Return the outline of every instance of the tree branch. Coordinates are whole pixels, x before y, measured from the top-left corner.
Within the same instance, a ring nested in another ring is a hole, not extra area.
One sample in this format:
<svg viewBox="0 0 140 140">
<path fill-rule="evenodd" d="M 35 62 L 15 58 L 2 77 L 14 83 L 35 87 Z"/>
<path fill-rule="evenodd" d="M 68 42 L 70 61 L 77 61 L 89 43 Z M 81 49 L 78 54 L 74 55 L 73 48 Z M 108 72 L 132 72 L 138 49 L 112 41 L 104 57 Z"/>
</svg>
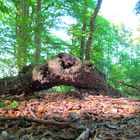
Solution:
<svg viewBox="0 0 140 140">
<path fill-rule="evenodd" d="M 49 120 L 37 119 L 25 116 L 21 116 L 17 117 L 0 117 L 0 122 L 7 121 L 19 121 L 17 120 L 22 121 L 33 122 L 46 125 L 53 125 L 54 126 L 63 128 L 68 127 L 74 129 L 79 129 L 84 130 L 84 128 L 82 127 L 78 127 L 75 125 L 71 125 L 70 123 L 66 122 L 57 122 L 53 120 Z"/>
<path fill-rule="evenodd" d="M 137 90 L 140 91 L 140 88 L 137 87 L 133 85 L 125 83 L 125 82 L 118 80 L 117 82 L 123 85 Z"/>
</svg>

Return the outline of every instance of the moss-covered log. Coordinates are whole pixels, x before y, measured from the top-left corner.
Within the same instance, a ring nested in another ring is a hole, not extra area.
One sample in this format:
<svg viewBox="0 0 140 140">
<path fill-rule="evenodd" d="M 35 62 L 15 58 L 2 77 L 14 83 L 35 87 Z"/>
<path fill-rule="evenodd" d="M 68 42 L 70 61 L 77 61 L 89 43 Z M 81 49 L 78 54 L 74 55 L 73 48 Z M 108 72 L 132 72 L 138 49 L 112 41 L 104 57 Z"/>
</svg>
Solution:
<svg viewBox="0 0 140 140">
<path fill-rule="evenodd" d="M 80 60 L 80 59 L 73 56 L 65 53 L 62 53 L 50 59 L 43 64 L 35 66 L 30 65 L 23 68 L 19 73 L 17 77 L 10 77 L 2 79 L 0 79 L 0 94 L 5 93 L 15 94 L 26 93 L 42 90 L 50 88 L 54 86 L 62 85 L 73 86 L 79 88 L 89 89 L 102 90 L 106 90 L 106 83 L 105 79 L 104 74 L 103 74 L 95 68 L 89 67 Z"/>
</svg>

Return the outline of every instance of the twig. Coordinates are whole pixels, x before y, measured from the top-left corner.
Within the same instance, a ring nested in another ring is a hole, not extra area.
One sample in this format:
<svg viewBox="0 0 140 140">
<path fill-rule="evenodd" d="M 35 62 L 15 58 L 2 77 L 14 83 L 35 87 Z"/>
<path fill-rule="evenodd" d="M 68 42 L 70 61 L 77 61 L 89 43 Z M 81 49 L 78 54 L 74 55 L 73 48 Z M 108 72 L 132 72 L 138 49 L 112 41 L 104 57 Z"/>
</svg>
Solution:
<svg viewBox="0 0 140 140">
<path fill-rule="evenodd" d="M 121 85 L 127 86 L 131 88 L 133 88 L 139 91 L 140 91 L 140 88 L 137 87 L 133 85 L 125 83 L 125 82 L 119 80 L 116 82 L 123 84 Z"/>
<path fill-rule="evenodd" d="M 32 105 L 35 105 L 39 102 L 36 101 L 34 101 L 32 102 L 28 104 L 27 103 L 27 108 L 32 117 L 37 118 L 35 115 L 35 114 L 32 110 Z"/>
<path fill-rule="evenodd" d="M 90 132 L 88 128 L 86 128 L 86 130 L 82 132 L 78 138 L 75 140 L 87 140 L 89 138 Z"/>
<path fill-rule="evenodd" d="M 0 117 L 0 122 L 11 120 L 9 121 L 25 120 L 23 121 L 33 122 L 46 125 L 52 125 L 58 127 L 62 127 L 63 128 L 68 127 L 74 129 L 81 129 L 82 130 L 86 128 L 80 127 L 75 126 L 77 125 L 72 125 L 67 122 L 68 123 L 64 122 L 58 122 L 51 120 L 49 120 L 37 119 L 25 116 L 20 116 L 16 117 Z"/>
</svg>

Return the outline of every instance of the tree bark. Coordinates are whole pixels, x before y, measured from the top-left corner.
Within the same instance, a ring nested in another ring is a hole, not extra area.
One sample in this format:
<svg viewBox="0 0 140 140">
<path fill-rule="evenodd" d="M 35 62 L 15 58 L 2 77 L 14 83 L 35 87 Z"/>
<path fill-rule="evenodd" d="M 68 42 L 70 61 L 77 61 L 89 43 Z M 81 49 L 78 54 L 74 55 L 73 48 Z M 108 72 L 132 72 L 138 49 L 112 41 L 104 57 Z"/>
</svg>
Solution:
<svg viewBox="0 0 140 140">
<path fill-rule="evenodd" d="M 2 79 L 0 79 L 0 94 L 6 93 L 11 94 L 15 94 L 28 93 L 32 92 L 46 89 L 50 88 L 54 86 L 62 85 L 73 86 L 79 88 L 89 89 L 102 90 L 106 90 L 106 85 L 105 76 L 101 72 L 96 69 L 94 69 L 91 67 L 86 66 L 80 59 L 73 56 L 65 53 L 62 53 L 58 55 L 57 56 L 50 59 L 43 64 L 34 66 L 32 65 L 24 67 L 19 73 L 17 77 L 9 77 Z"/>
<path fill-rule="evenodd" d="M 40 60 L 40 56 L 41 46 L 41 0 L 37 0 L 36 13 L 36 22 L 35 20 L 36 24 L 35 27 L 36 25 L 35 32 L 35 63 L 38 64 L 39 64 Z"/>
<path fill-rule="evenodd" d="M 95 27 L 95 23 L 97 15 L 101 6 L 103 0 L 98 0 L 97 6 L 96 7 L 92 15 L 91 14 L 90 25 L 90 30 L 87 43 L 86 48 L 86 58 L 85 59 L 90 61 L 91 54 L 91 50 L 93 35 Z"/>
<path fill-rule="evenodd" d="M 29 24 L 28 21 L 29 7 L 26 1 L 25 0 L 21 0 L 18 2 L 13 3 L 16 5 L 16 33 L 17 47 L 16 45 L 14 49 L 15 53 L 15 57 L 16 55 L 18 69 L 21 70 L 24 65 L 26 65 L 27 61 L 27 49 L 28 39 L 29 35 L 28 28 L 27 24 Z"/>
<path fill-rule="evenodd" d="M 84 21 L 82 29 L 81 43 L 80 56 L 82 61 L 84 61 L 85 47 L 86 37 L 85 39 L 86 29 L 86 22 Z"/>
</svg>

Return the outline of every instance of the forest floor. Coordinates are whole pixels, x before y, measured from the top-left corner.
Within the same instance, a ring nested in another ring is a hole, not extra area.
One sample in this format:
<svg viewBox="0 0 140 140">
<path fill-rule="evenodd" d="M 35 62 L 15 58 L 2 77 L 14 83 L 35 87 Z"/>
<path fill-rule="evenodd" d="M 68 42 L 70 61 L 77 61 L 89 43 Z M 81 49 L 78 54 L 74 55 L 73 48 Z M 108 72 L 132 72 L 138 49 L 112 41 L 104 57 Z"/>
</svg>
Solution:
<svg viewBox="0 0 140 140">
<path fill-rule="evenodd" d="M 0 107 L 0 140 L 140 140 L 140 100 L 131 99 L 127 98 L 115 98 L 107 96 L 90 94 L 85 92 L 86 93 L 81 93 L 78 91 L 73 91 L 65 93 L 49 93 L 45 94 L 43 93 L 26 96 L 20 96 L 18 97 L 9 95 L 9 96 L 4 95 L 0 96 L 0 100 L 6 104 L 10 104 L 16 97 L 19 101 L 18 100 L 19 105 L 16 107 L 7 108 L 3 107 Z"/>
</svg>

